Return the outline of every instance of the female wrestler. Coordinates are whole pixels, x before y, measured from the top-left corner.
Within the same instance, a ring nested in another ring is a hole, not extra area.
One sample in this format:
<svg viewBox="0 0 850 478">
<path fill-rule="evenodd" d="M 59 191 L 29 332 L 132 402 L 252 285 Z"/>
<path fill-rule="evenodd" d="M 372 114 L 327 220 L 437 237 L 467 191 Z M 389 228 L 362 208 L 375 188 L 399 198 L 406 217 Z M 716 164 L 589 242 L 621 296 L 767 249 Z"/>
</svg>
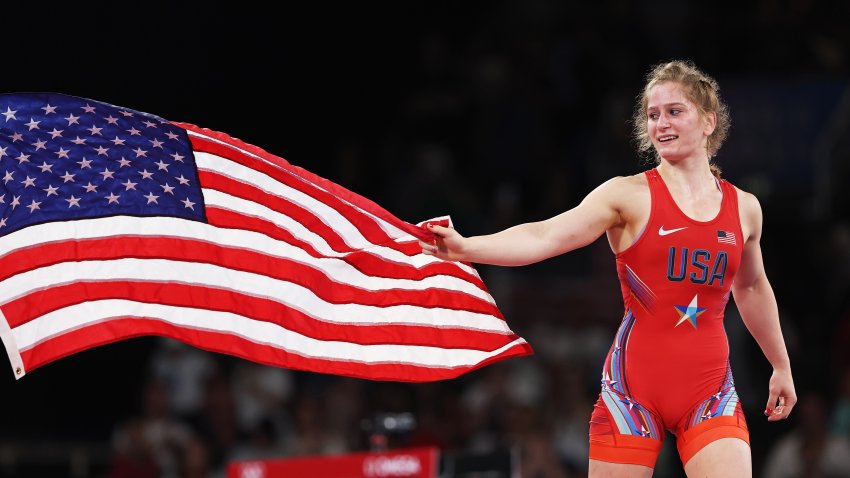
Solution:
<svg viewBox="0 0 850 478">
<path fill-rule="evenodd" d="M 590 477 L 651 477 L 666 430 L 675 434 L 681 460 L 689 477 L 740 477 L 752 475 L 748 431 L 732 376 L 723 318 L 730 291 L 746 326 L 773 367 L 765 413 L 771 422 L 787 418 L 796 401 L 790 363 L 779 323 L 777 303 L 765 273 L 760 247 L 762 215 L 758 199 L 723 180 L 712 160 L 726 137 L 729 124 L 728 110 L 720 98 L 717 83 L 689 62 L 676 61 L 655 66 L 649 74 L 635 112 L 635 134 L 644 152 L 654 150 L 657 166 L 639 175 L 613 178 L 594 189 L 577 207 L 543 221 L 521 224 L 491 235 L 465 237 L 449 227 L 432 226 L 436 241 L 420 244 L 424 253 L 445 259 L 509 266 L 530 264 L 589 244 L 605 233 L 613 251 L 625 307 L 624 317 L 603 367 L 601 392 L 590 421 Z"/>
</svg>

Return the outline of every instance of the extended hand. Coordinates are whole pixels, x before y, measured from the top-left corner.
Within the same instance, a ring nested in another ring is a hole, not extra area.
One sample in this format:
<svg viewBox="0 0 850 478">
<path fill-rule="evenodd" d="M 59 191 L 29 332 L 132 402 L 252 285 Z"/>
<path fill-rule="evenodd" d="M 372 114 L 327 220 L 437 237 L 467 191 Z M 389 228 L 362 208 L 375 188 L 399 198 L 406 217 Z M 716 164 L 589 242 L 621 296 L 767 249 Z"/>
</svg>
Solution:
<svg viewBox="0 0 850 478">
<path fill-rule="evenodd" d="M 430 243 L 419 240 L 419 244 L 424 254 L 438 257 L 442 259 L 460 261 L 465 260 L 464 247 L 466 239 L 453 228 L 436 225 L 429 225 L 427 228 L 435 234 L 435 240 Z"/>
</svg>

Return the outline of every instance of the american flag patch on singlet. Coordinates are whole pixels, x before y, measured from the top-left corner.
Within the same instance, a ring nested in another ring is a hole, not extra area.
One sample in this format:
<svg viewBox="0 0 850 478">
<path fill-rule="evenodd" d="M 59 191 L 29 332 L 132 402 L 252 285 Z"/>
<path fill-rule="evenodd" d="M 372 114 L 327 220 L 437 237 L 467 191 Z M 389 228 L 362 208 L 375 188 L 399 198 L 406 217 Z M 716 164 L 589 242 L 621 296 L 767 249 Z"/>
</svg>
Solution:
<svg viewBox="0 0 850 478">
<path fill-rule="evenodd" d="M 736 238 L 735 234 L 729 231 L 717 230 L 717 239 L 719 243 L 729 244 L 736 245 Z"/>
</svg>

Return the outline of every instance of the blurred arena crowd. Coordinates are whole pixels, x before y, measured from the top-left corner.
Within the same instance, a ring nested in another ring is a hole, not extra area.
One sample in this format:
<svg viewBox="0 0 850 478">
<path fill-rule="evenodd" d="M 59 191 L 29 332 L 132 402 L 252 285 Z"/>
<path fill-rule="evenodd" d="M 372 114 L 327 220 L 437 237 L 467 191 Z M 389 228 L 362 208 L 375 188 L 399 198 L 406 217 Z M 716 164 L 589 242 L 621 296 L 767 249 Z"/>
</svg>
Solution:
<svg viewBox="0 0 850 478">
<path fill-rule="evenodd" d="M 636 155 L 628 121 L 645 72 L 657 61 L 688 57 L 717 79 L 733 116 L 730 137 L 716 158 L 728 180 L 758 196 L 765 214 L 763 249 L 766 268 L 777 296 L 800 401 L 789 422 L 768 425 L 763 415 L 770 369 L 730 302 L 725 320 L 738 389 L 750 428 L 756 477 L 850 476 L 850 213 L 850 198 L 843 189 L 850 178 L 850 31 L 838 18 L 850 18 L 850 4 L 796 0 L 760 0 L 746 4 L 609 1 L 606 9 L 551 0 L 509 1 L 476 16 L 421 23 L 408 57 L 409 83 L 387 94 L 393 102 L 383 128 L 357 129 L 320 150 L 329 153 L 312 164 L 305 153 L 296 158 L 242 134 L 244 138 L 371 199 L 409 223 L 448 214 L 463 234 L 488 233 L 519 222 L 546 218 L 576 205 L 592 188 L 611 177 L 637 173 L 652 166 Z M 446 452 L 481 453 L 515 450 L 523 478 L 568 478 L 586 476 L 588 420 L 599 390 L 600 369 L 622 315 L 622 302 L 612 254 L 604 238 L 585 248 L 543 263 L 520 268 L 477 267 L 513 330 L 530 342 L 536 355 L 490 365 L 456 379 L 424 384 L 375 382 L 274 368 L 195 349 L 167 339 L 147 338 L 110 346 L 110 354 L 124 346 L 130 378 L 116 378 L 127 399 L 111 408 L 109 420 L 94 421 L 91 452 L 75 476 L 132 477 L 222 477 L 228 461 L 369 451 L 376 417 L 389 413 L 411 413 L 416 423 L 413 429 L 389 435 L 389 447 L 436 446 Z M 14 427 L 0 434 L 0 474 L 15 475 L 26 467 L 13 443 Z M 655 477 L 682 477 L 674 445 L 668 436 Z M 662 22 L 654 14 L 660 7 L 667 12 Z"/>
</svg>

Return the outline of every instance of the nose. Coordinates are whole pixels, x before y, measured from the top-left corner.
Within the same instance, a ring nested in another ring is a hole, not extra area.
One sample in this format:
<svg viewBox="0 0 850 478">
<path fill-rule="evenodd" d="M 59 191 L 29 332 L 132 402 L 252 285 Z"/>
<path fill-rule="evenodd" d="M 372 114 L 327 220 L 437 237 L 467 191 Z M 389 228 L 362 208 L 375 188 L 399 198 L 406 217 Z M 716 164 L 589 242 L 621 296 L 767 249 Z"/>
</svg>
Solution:
<svg viewBox="0 0 850 478">
<path fill-rule="evenodd" d="M 669 119 L 666 114 L 662 113 L 659 116 L 658 121 L 657 123 L 659 128 L 667 128 L 669 125 Z"/>
</svg>

